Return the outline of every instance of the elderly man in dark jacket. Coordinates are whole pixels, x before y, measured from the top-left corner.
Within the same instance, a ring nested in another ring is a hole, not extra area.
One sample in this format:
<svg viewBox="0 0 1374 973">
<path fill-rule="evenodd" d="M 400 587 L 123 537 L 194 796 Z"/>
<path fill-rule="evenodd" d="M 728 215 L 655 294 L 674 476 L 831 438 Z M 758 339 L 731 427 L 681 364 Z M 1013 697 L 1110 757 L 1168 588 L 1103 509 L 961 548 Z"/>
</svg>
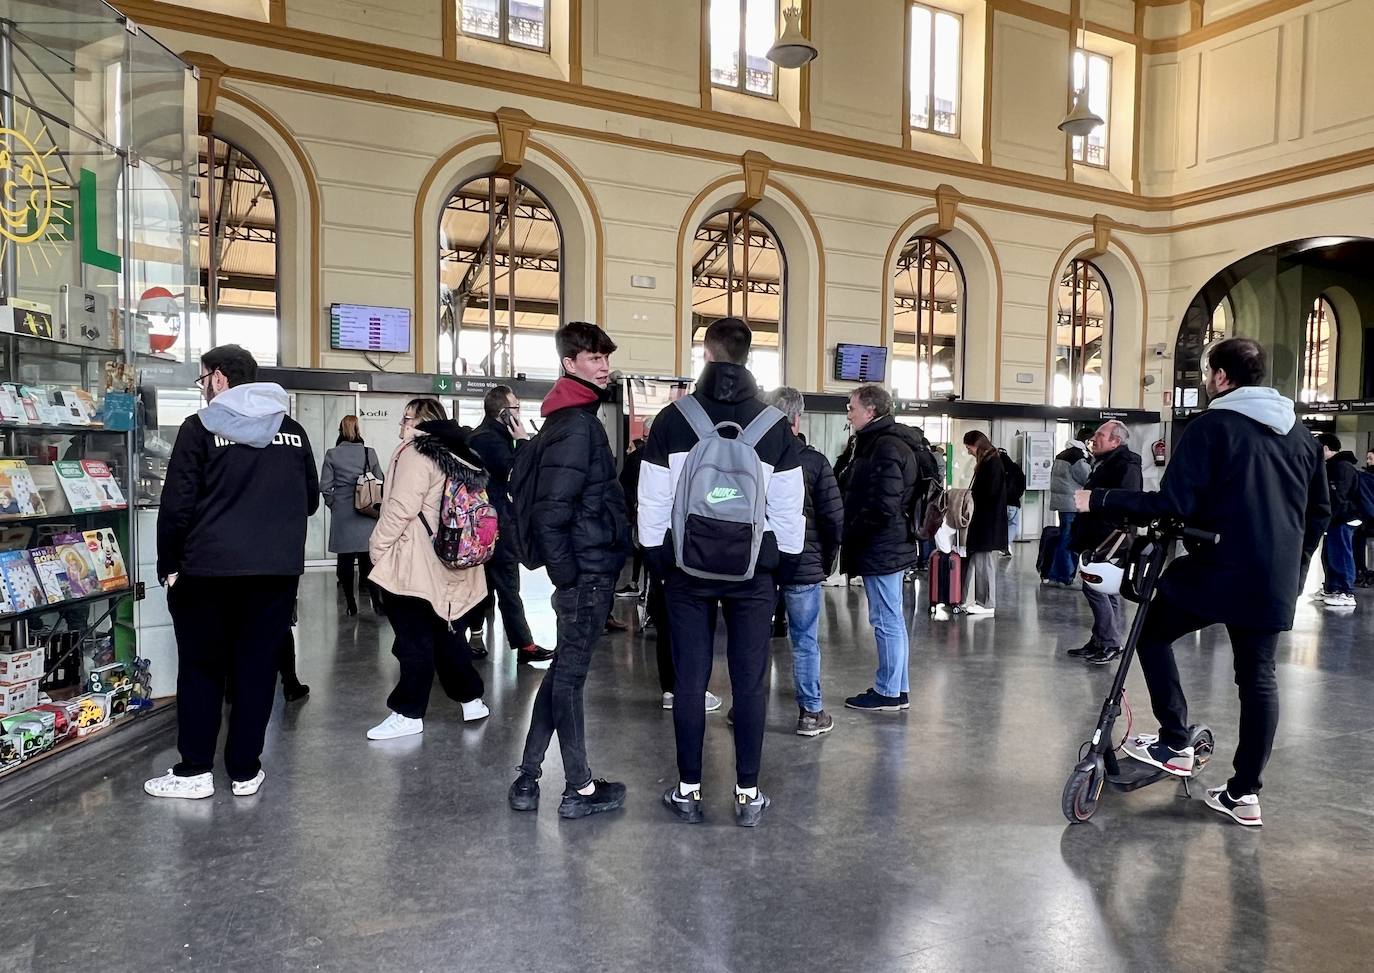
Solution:
<svg viewBox="0 0 1374 973">
<path fill-rule="evenodd" d="M 1258 795 L 1280 714 L 1274 660 L 1279 633 L 1292 628 L 1296 600 L 1309 562 L 1331 517 L 1326 477 L 1317 444 L 1296 420 L 1292 401 L 1261 385 L 1266 371 L 1264 348 L 1251 338 L 1230 338 L 1212 347 L 1207 356 L 1208 409 L 1188 426 L 1180 440 L 1157 493 L 1111 490 L 1081 491 L 1077 497 L 1077 508 L 1137 522 L 1167 516 L 1220 536 L 1216 545 L 1189 545 L 1188 554 L 1173 561 L 1164 572 L 1138 642 L 1138 655 L 1160 726 L 1159 735 L 1142 735 L 1126 741 L 1128 754 L 1178 777 L 1192 777 L 1196 757 L 1187 739 L 1188 712 L 1171 645 L 1175 640 L 1213 624 L 1225 624 L 1231 641 L 1240 703 L 1239 739 L 1229 783 L 1207 791 L 1206 804 L 1248 827 L 1262 824 Z"/>
<path fill-rule="evenodd" d="M 803 445 L 800 458 L 806 493 L 804 507 L 806 524 L 803 550 L 791 583 L 783 586 L 789 633 L 793 652 L 794 688 L 799 710 L 796 734 L 812 738 L 831 731 L 834 726 L 833 718 L 824 710 L 820 682 L 820 648 L 817 637 L 821 602 L 821 583 L 833 572 L 840 547 L 844 520 L 844 508 L 836 478 L 826 458 L 811 445 Z M 787 418 L 795 435 L 800 439 L 800 423 L 804 408 L 803 394 L 795 388 L 781 386 L 769 399 Z"/>
<path fill-rule="evenodd" d="M 1331 519 L 1322 547 L 1324 574 L 1323 602 L 1326 606 L 1336 608 L 1354 608 L 1356 603 L 1353 593 L 1355 584 L 1355 563 L 1353 540 L 1355 525 L 1360 521 L 1358 472 L 1354 452 L 1342 450 L 1340 438 L 1331 433 L 1321 433 L 1316 438 L 1322 449 L 1330 495 Z"/>
<path fill-rule="evenodd" d="M 586 756 L 583 708 L 583 690 L 593 650 L 604 629 L 614 598 L 614 585 L 629 552 L 629 529 L 625 502 L 605 429 L 597 414 L 610 380 L 609 358 L 617 346 L 601 328 L 587 322 L 569 322 L 555 334 L 564 372 L 540 407 L 546 423 L 529 448 L 537 449 L 537 484 L 531 517 L 533 542 L 555 588 L 553 604 L 557 618 L 557 649 L 536 694 L 520 774 L 508 792 L 512 810 L 537 810 L 542 761 L 553 736 L 557 732 L 566 782 L 558 814 L 571 819 L 622 807 L 626 791 L 624 784 L 593 778 Z"/>
<path fill-rule="evenodd" d="M 1141 457 L 1129 449 L 1127 428 L 1118 420 L 1109 420 L 1100 426 L 1090 441 L 1095 462 L 1083 489 L 1140 491 L 1143 487 Z M 1083 593 L 1093 613 L 1094 621 L 1090 640 L 1083 646 L 1069 651 L 1068 655 L 1081 657 L 1092 664 L 1105 665 L 1120 656 L 1126 631 L 1125 608 L 1121 594 L 1108 595 L 1084 584 Z M 1095 512 L 1078 515 L 1072 525 L 1071 547 L 1077 553 L 1091 552 L 1121 526 L 1119 521 Z"/>
<path fill-rule="evenodd" d="M 921 447 L 919 438 L 893 418 L 891 394 L 877 385 L 864 385 L 849 395 L 848 416 L 856 438 L 852 461 L 846 468 L 841 486 L 844 497 L 844 531 L 841 565 L 846 574 L 862 575 L 868 603 L 869 621 L 874 628 L 879 664 L 873 687 L 846 700 L 846 707 L 866 711 L 895 711 L 909 706 L 909 647 L 903 610 L 904 574 L 917 560 L 916 538 L 911 514 L 919 473 L 915 450 Z"/>
</svg>

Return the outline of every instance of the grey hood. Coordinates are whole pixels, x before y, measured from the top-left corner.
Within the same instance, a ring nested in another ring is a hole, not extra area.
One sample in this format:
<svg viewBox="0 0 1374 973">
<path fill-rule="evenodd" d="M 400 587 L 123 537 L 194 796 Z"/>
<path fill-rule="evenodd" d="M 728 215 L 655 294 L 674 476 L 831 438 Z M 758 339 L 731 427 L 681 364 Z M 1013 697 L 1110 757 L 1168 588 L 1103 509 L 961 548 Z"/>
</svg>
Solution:
<svg viewBox="0 0 1374 973">
<path fill-rule="evenodd" d="M 289 407 L 288 393 L 277 383 L 247 383 L 232 387 L 219 394 L 198 414 L 207 431 L 236 443 L 261 448 L 268 446 L 277 434 Z"/>
<path fill-rule="evenodd" d="M 1243 386 L 1225 393 L 1209 403 L 1209 410 L 1227 410 L 1237 412 L 1271 429 L 1279 435 L 1286 435 L 1292 428 L 1296 421 L 1294 402 L 1271 387 Z"/>
</svg>

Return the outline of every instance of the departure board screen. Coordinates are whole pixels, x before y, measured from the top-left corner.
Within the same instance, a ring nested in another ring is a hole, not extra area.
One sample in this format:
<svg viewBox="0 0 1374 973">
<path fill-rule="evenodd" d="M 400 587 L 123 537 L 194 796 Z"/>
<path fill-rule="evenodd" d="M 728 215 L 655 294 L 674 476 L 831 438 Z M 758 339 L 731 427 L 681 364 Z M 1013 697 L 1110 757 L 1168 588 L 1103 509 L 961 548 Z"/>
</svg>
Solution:
<svg viewBox="0 0 1374 973">
<path fill-rule="evenodd" d="M 842 343 L 836 346 L 835 359 L 835 379 L 842 381 L 871 382 L 884 382 L 886 377 L 887 350 L 885 347 Z"/>
<path fill-rule="evenodd" d="M 331 349 L 338 350 L 407 353 L 410 349 L 411 327 L 411 311 L 407 308 L 382 307 L 347 304 L 333 304 L 330 309 Z"/>
</svg>

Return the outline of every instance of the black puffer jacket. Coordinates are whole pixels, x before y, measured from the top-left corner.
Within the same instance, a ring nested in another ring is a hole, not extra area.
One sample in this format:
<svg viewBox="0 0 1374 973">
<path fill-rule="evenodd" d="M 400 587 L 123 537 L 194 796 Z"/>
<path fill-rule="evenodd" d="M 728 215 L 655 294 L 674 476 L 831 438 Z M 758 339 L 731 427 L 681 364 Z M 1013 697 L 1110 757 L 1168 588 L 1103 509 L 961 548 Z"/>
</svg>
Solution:
<svg viewBox="0 0 1374 973">
<path fill-rule="evenodd" d="M 792 584 L 807 585 L 820 583 L 832 573 L 840 549 L 844 523 L 844 506 L 836 478 L 825 456 L 809 444 L 802 449 L 800 458 L 806 492 L 804 509 L 806 521 L 805 543 Z"/>
<path fill-rule="evenodd" d="M 1331 524 L 1346 524 L 1360 518 L 1358 490 L 1358 472 L 1354 453 L 1348 450 L 1337 453 L 1324 463 L 1330 491 L 1331 515 Z"/>
<path fill-rule="evenodd" d="M 1005 471 L 1000 450 L 992 453 L 976 467 L 970 490 L 973 508 L 967 534 L 966 549 L 969 554 L 1005 551 L 1009 550 L 1009 531 Z"/>
<path fill-rule="evenodd" d="M 615 576 L 620 572 L 630 548 L 626 504 L 605 430 L 597 415 L 603 391 L 570 375 L 560 378 L 540 408 L 546 422 L 531 446 L 538 448 L 538 476 L 532 520 L 534 541 L 553 584 L 560 589 L 575 585 L 580 575 L 589 574 Z"/>
<path fill-rule="evenodd" d="M 855 436 L 855 447 L 852 460 L 845 469 L 841 487 L 844 498 L 844 526 L 842 566 L 845 573 L 856 575 L 884 575 L 906 570 L 916 562 L 917 552 L 913 526 L 908 515 L 918 480 L 918 466 L 914 449 L 921 448 L 918 438 L 909 428 L 898 423 L 889 415 L 873 420 Z"/>
<path fill-rule="evenodd" d="M 1089 490 L 1114 489 L 1139 492 L 1143 487 L 1143 476 L 1141 468 L 1141 457 L 1123 444 L 1096 459 L 1083 489 Z M 1097 512 L 1076 515 L 1070 529 L 1070 549 L 1079 553 L 1093 550 L 1120 526 L 1120 522 Z"/>
</svg>

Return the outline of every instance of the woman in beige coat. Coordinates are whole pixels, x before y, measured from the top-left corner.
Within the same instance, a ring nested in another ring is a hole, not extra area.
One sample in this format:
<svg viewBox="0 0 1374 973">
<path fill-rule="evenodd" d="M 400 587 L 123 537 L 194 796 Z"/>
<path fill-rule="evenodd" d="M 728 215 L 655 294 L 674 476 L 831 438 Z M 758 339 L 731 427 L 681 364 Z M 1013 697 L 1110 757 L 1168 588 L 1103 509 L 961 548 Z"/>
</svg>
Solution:
<svg viewBox="0 0 1374 973">
<path fill-rule="evenodd" d="M 462 705 L 464 720 L 478 720 L 490 714 L 482 699 L 483 681 L 474 668 L 468 646 L 452 624 L 487 595 L 483 569 L 452 569 L 440 561 L 433 548 L 430 529 L 439 523 L 440 500 L 447 477 L 486 479 L 479 457 L 467 446 L 467 431 L 446 417 L 442 406 L 436 399 L 420 398 L 408 402 L 401 420 L 402 442 L 390 460 L 379 518 L 371 537 L 372 583 L 382 591 L 383 607 L 396 635 L 392 651 L 400 663 L 400 677 L 387 702 L 391 714 L 366 734 L 372 741 L 420 734 L 435 672 L 446 694 Z"/>
</svg>

